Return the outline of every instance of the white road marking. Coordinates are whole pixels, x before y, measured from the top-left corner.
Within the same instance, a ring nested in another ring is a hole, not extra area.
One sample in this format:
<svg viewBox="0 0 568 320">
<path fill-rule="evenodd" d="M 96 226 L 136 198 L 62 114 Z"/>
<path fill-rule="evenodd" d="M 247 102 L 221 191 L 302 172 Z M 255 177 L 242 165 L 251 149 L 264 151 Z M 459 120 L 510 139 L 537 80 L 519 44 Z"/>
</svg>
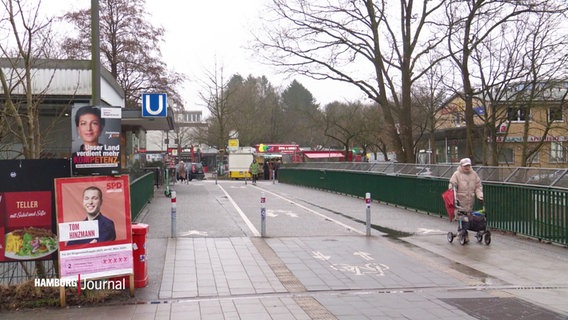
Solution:
<svg viewBox="0 0 568 320">
<path fill-rule="evenodd" d="M 418 228 L 416 233 L 421 234 L 446 234 L 447 232 L 445 231 L 434 229 Z"/>
<path fill-rule="evenodd" d="M 330 267 L 335 270 L 345 272 L 353 273 L 359 276 L 368 274 L 380 276 L 385 276 L 385 271 L 391 269 L 387 265 L 376 263 L 367 263 L 363 265 L 336 264 L 332 264 Z"/>
<path fill-rule="evenodd" d="M 195 230 L 190 230 L 187 232 L 180 233 L 177 235 L 184 236 L 196 235 L 201 236 L 207 236 L 208 234 L 208 232 Z"/>
<path fill-rule="evenodd" d="M 291 211 L 287 210 L 275 209 L 276 210 L 271 209 L 267 209 L 267 216 L 276 217 L 280 214 L 283 214 L 293 218 L 297 218 L 298 216 L 299 215 Z"/>
<path fill-rule="evenodd" d="M 260 189 L 275 196 L 295 205 L 311 213 L 319 216 L 337 224 L 347 229 L 360 234 L 362 235 L 366 235 L 366 232 L 360 231 L 339 221 L 327 216 L 309 208 L 291 200 L 284 197 L 273 192 L 272 192 L 260 187 L 257 187 Z"/>
<path fill-rule="evenodd" d="M 330 259 L 331 258 L 330 256 L 326 256 L 322 253 L 318 251 L 312 251 L 313 257 L 320 260 L 326 261 Z"/>
<path fill-rule="evenodd" d="M 275 213 L 276 211 L 268 209 L 266 213 L 266 216 L 269 217 L 276 217 L 279 215 Z"/>
<path fill-rule="evenodd" d="M 363 275 L 370 275 L 385 276 L 385 271 L 391 269 L 387 265 L 380 263 L 372 262 L 367 262 L 369 261 L 374 260 L 369 253 L 361 251 L 354 252 L 353 255 L 358 256 L 368 261 L 361 265 L 354 265 L 343 263 L 332 263 L 328 260 L 330 260 L 331 256 L 325 256 L 322 252 L 318 251 L 312 251 L 313 258 L 324 261 L 328 261 L 330 268 L 337 271 L 344 272 L 352 273 L 358 276 Z"/>
<path fill-rule="evenodd" d="M 237 211 L 245 223 L 249 228 L 253 234 L 254 236 L 258 237 L 261 235 L 260 233 L 240 208 L 235 202 L 232 198 L 220 184 L 218 184 L 219 187 L 224 193 L 233 206 Z"/>
<path fill-rule="evenodd" d="M 359 256 L 363 259 L 367 261 L 370 261 L 375 259 L 371 257 L 369 253 L 360 251 L 356 252 L 352 255 Z"/>
</svg>

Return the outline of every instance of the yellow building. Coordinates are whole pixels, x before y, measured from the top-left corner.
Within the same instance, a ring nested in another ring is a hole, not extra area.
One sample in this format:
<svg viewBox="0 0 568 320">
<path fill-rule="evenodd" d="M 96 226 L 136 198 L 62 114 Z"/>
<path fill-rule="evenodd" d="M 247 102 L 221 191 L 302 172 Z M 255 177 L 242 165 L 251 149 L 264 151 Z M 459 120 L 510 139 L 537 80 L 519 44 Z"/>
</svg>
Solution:
<svg viewBox="0 0 568 320">
<path fill-rule="evenodd" d="M 555 82 L 551 83 L 531 85 L 523 83 L 512 85 L 501 100 L 493 103 L 496 107 L 491 107 L 492 103 L 488 102 L 483 103 L 482 99 L 474 98 L 474 151 L 476 163 L 487 163 L 493 149 L 497 150 L 500 165 L 515 166 L 523 166 L 523 157 L 527 159 L 526 166 L 539 167 L 556 167 L 563 168 L 568 167 L 568 128 L 566 106 L 566 101 L 568 89 L 568 82 Z M 465 123 L 464 119 L 465 102 L 457 95 L 450 99 L 437 112 L 436 150 L 438 162 L 455 162 L 465 155 Z M 490 120 L 490 114 L 495 116 L 494 125 Z"/>
<path fill-rule="evenodd" d="M 465 101 L 457 94 L 449 98 L 437 111 L 435 116 L 436 126 L 436 130 L 434 134 L 436 143 L 435 150 L 435 163 L 457 163 L 461 158 L 465 157 L 466 144 Z M 485 108 L 481 100 L 475 98 L 473 102 L 474 106 L 474 122 L 476 126 L 474 130 L 477 136 L 482 135 L 485 111 Z M 481 143 L 475 143 L 476 164 L 482 161 L 482 153 Z"/>
</svg>

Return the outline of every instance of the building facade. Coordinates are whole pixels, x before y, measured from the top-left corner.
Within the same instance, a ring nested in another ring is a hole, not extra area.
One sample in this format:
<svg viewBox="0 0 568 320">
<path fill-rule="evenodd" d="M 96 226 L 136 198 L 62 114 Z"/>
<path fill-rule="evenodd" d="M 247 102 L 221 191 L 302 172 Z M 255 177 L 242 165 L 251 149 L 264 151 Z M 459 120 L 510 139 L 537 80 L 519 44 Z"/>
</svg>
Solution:
<svg viewBox="0 0 568 320">
<path fill-rule="evenodd" d="M 35 103 L 38 103 L 39 121 L 41 132 L 42 158 L 71 158 L 71 143 L 74 132 L 74 126 L 70 111 L 75 107 L 92 105 L 92 68 L 90 60 L 70 60 L 38 59 L 33 61 L 32 70 L 33 77 L 31 91 Z M 108 71 L 103 68 L 100 75 L 101 98 L 100 106 L 120 107 L 122 112 L 121 127 L 121 161 L 122 169 L 128 169 L 139 160 L 138 151 L 146 145 L 145 133 L 149 130 L 170 130 L 174 128 L 174 122 L 172 116 L 161 119 L 147 119 L 141 117 L 141 108 L 131 109 L 125 108 L 124 91 Z M 8 94 L 0 86 L 0 110 L 5 110 L 6 94 L 10 95 L 12 100 L 23 101 L 28 89 L 18 84 L 19 76 L 24 69 L 23 63 L 13 59 L 1 58 L 0 65 L 11 89 Z M 22 145 L 14 135 L 6 134 L 0 138 L 0 159 L 15 159 L 22 158 Z"/>
<path fill-rule="evenodd" d="M 534 84 L 518 83 L 510 86 L 498 101 L 488 102 L 478 98 L 474 99 L 474 151 L 476 163 L 490 163 L 492 153 L 497 153 L 498 165 L 563 168 L 568 167 L 568 122 L 567 103 L 568 81 L 552 81 L 551 82 Z M 465 124 L 464 120 L 465 102 L 457 96 L 454 96 L 438 110 L 436 117 L 440 122 L 435 135 L 438 163 L 454 163 L 465 155 Z"/>
</svg>

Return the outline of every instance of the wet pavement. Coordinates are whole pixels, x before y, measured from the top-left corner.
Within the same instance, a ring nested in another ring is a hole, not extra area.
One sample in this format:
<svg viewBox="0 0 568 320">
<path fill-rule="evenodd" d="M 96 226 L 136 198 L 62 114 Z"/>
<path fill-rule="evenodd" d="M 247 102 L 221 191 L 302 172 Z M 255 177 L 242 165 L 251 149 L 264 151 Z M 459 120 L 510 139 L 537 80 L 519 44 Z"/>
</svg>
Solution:
<svg viewBox="0 0 568 320">
<path fill-rule="evenodd" d="M 0 313 L 1 319 L 96 319 L 107 318 L 132 319 L 518 319 L 568 319 L 568 252 L 566 248 L 493 231 L 491 245 L 480 244 L 470 235 L 471 242 L 463 246 L 456 241 L 450 244 L 446 238 L 447 231 L 455 231 L 456 225 L 443 217 L 432 216 L 374 202 L 370 210 L 374 227 L 370 237 L 365 236 L 365 204 L 363 199 L 283 184 L 261 181 L 255 186 L 239 181 L 215 181 L 210 179 L 172 187 L 177 193 L 175 238 L 171 237 L 171 201 L 160 188 L 138 220 L 149 225 L 147 247 L 149 280 L 147 286 L 136 290 L 136 296 L 125 303 L 96 306 L 43 309 Z M 261 223 L 259 197 L 266 196 L 266 235 L 260 238 Z"/>
</svg>

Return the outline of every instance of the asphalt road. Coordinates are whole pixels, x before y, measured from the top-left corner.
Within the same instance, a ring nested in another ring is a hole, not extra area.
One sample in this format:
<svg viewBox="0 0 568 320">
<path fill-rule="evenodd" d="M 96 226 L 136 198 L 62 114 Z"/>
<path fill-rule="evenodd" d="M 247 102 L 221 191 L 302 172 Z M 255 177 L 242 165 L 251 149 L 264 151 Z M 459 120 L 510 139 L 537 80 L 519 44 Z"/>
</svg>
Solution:
<svg viewBox="0 0 568 320">
<path fill-rule="evenodd" d="M 259 181 L 257 185 L 242 181 L 204 180 L 171 187 L 177 192 L 177 221 L 176 236 L 181 237 L 257 237 L 261 232 L 261 197 L 265 197 L 266 222 L 265 237 L 269 244 L 285 239 L 301 238 L 310 243 L 309 251 L 315 255 L 344 257 L 334 263 L 345 268 L 354 268 L 362 256 L 352 255 L 357 252 L 373 253 L 375 258 L 382 253 L 381 248 L 388 248 L 412 258 L 414 262 L 437 270 L 462 282 L 452 287 L 455 291 L 475 288 L 519 298 L 553 310 L 568 316 L 568 306 L 565 302 L 568 285 L 568 253 L 566 248 L 493 231 L 491 244 L 478 243 L 470 232 L 470 243 L 463 246 L 456 240 L 450 244 L 447 240 L 447 232 L 457 230 L 456 222 L 451 223 L 444 217 L 433 216 L 373 202 L 370 209 L 372 228 L 370 237 L 366 237 L 366 208 L 364 199 L 267 181 Z M 171 200 L 160 195 L 154 199 L 162 205 L 153 204 L 143 220 L 151 225 L 149 238 L 156 242 L 158 247 L 163 245 L 161 239 L 170 237 Z M 352 237 L 364 240 L 364 249 L 349 248 Z M 407 288 L 417 288 L 421 285 L 409 283 Z M 388 268 L 408 268 L 394 264 Z M 149 293 L 147 299 L 158 298 Z"/>
</svg>

